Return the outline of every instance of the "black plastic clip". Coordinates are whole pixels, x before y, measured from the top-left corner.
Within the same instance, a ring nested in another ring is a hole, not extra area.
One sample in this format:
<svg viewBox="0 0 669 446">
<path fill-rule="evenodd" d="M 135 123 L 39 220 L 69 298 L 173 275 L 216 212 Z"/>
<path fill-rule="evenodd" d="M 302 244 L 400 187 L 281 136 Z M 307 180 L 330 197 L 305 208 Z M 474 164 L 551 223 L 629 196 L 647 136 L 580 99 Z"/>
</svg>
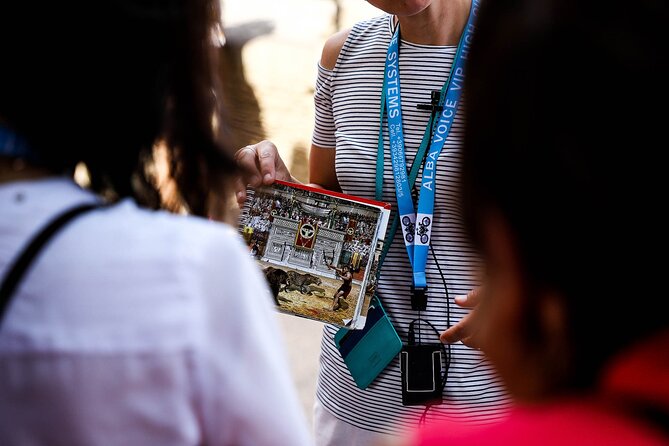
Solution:
<svg viewBox="0 0 669 446">
<path fill-rule="evenodd" d="M 427 287 L 414 287 L 412 284 L 411 289 L 412 294 L 411 299 L 412 310 L 417 311 L 425 311 L 427 307 Z"/>
<path fill-rule="evenodd" d="M 431 104 L 420 103 L 416 105 L 416 109 L 423 110 L 431 111 L 433 115 L 443 110 L 443 106 L 439 105 L 441 94 L 440 90 L 432 90 L 431 93 Z"/>
</svg>

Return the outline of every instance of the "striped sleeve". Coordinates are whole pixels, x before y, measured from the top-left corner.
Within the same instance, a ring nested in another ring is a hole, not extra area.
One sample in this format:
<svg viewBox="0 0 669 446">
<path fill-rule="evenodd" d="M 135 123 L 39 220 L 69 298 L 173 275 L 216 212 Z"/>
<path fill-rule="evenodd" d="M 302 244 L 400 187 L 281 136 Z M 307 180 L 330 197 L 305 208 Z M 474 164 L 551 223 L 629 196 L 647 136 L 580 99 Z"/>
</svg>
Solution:
<svg viewBox="0 0 669 446">
<path fill-rule="evenodd" d="M 314 130 L 312 138 L 312 144 L 324 148 L 336 148 L 335 129 L 335 125 L 332 110 L 332 101 L 331 82 L 333 71 L 326 69 L 319 64 L 314 97 L 315 107 L 315 121 Z"/>
</svg>

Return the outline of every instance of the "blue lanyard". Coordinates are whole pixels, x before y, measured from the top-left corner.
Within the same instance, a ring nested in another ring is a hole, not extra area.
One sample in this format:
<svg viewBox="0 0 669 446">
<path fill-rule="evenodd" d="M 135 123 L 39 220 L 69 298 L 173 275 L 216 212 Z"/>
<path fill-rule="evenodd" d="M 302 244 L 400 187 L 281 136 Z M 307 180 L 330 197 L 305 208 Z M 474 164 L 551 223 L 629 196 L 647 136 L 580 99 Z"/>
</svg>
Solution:
<svg viewBox="0 0 669 446">
<path fill-rule="evenodd" d="M 383 167 L 383 115 L 387 109 L 388 127 L 393 175 L 398 206 L 398 213 L 391 227 L 391 238 L 400 220 L 408 256 L 412 266 L 414 289 L 427 289 L 425 270 L 430 240 L 434 204 L 436 163 L 449 133 L 460 101 L 464 77 L 464 67 L 469 45 L 474 31 L 474 21 L 478 8 L 479 0 L 473 0 L 466 26 L 460 40 L 451 72 L 442 89 L 440 104 L 442 111 L 438 116 L 433 117 L 427 127 L 421 144 L 412 165 L 411 171 L 407 173 L 401 107 L 401 96 L 399 74 L 399 24 L 388 46 L 381 103 L 379 142 L 377 157 L 376 186 L 376 198 L 380 199 L 382 189 Z M 424 158 L 425 159 L 417 212 L 411 194 L 411 189 Z M 435 131 L 428 149 L 429 131 L 436 123 Z M 380 261 L 385 257 L 385 248 Z"/>
</svg>

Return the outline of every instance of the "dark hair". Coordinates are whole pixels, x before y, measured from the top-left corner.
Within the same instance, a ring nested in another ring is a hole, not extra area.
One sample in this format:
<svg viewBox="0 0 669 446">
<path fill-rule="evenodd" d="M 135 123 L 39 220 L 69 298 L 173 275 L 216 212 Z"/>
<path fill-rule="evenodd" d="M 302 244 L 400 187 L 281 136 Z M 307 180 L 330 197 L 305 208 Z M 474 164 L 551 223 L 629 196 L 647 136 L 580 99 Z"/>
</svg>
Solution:
<svg viewBox="0 0 669 446">
<path fill-rule="evenodd" d="M 666 1 L 611 2 L 562 0 L 483 0 L 467 65 L 466 122 L 462 179 L 462 204 L 469 236 L 481 250 L 482 218 L 491 211 L 500 213 L 511 227 L 528 281 L 535 290 L 557 291 L 566 299 L 573 360 L 569 384 L 584 387 L 591 385 L 604 361 L 625 346 L 668 325 L 668 312 L 661 310 L 663 267 L 666 246 L 667 220 L 660 208 L 666 200 L 664 149 L 666 138 L 666 101 L 669 52 L 665 30 L 668 19 Z M 528 320 L 527 331 L 535 328 Z M 528 332 L 528 342 L 535 338 Z"/>
<path fill-rule="evenodd" d="M 84 163 L 89 172 L 91 188 L 114 200 L 132 196 L 142 205 L 155 208 L 185 206 L 186 211 L 206 216 L 210 194 L 224 191 L 225 178 L 235 169 L 229 151 L 223 143 L 223 132 L 211 122 L 226 123 L 218 102 L 215 56 L 212 45 L 212 27 L 219 23 L 218 2 L 206 0 L 171 0 L 162 2 L 150 0 L 102 0 L 93 2 L 3 1 L 0 11 L 3 23 L 0 27 L 0 119 L 27 140 L 44 166 L 55 172 L 72 172 L 78 163 Z M 177 206 L 161 199 L 155 177 L 154 148 L 158 143 L 166 149 L 170 176 L 178 195 Z"/>
</svg>

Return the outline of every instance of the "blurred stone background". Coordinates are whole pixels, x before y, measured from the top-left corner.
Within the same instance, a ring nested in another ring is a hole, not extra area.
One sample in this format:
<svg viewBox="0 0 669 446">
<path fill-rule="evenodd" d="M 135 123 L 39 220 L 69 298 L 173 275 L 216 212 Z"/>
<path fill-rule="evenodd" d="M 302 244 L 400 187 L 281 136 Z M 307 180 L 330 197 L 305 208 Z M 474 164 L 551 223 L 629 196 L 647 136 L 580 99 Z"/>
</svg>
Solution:
<svg viewBox="0 0 669 446">
<path fill-rule="evenodd" d="M 313 95 L 318 63 L 325 40 L 336 31 L 349 27 L 357 21 L 379 15 L 380 11 L 363 0 L 221 0 L 225 42 L 220 51 L 223 69 L 221 76 L 227 103 L 232 110 L 228 119 L 232 128 L 233 145 L 237 148 L 266 139 L 273 141 L 293 175 L 301 181 L 307 181 L 308 156 L 314 117 Z M 278 318 L 282 329 L 293 376 L 307 419 L 311 422 L 317 375 L 322 323 L 293 316 L 279 314 Z M 280 342 L 269 338 L 267 342 Z"/>
</svg>

